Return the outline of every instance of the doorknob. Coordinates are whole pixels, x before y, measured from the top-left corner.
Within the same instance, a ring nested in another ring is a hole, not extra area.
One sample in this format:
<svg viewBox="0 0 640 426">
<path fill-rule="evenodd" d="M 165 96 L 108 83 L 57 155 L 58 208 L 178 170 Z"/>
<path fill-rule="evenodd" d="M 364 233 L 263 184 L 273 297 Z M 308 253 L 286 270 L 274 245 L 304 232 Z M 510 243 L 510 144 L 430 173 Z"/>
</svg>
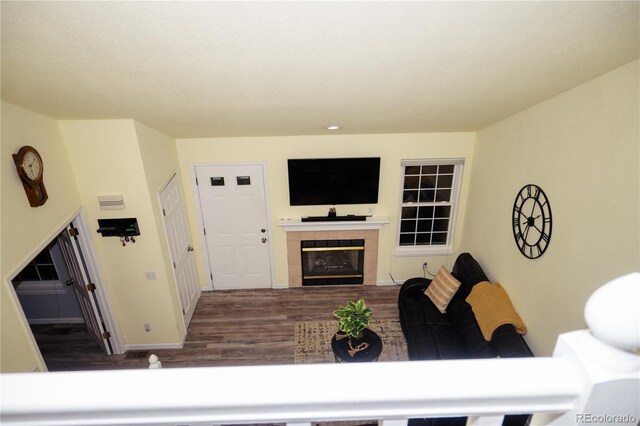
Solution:
<svg viewBox="0 0 640 426">
<path fill-rule="evenodd" d="M 194 249 L 190 244 L 187 248 L 187 251 L 190 252 L 194 251 Z"/>
<path fill-rule="evenodd" d="M 266 231 L 265 227 L 264 229 L 263 227 L 261 230 L 262 233 L 265 233 Z"/>
<path fill-rule="evenodd" d="M 263 237 L 262 239 L 262 243 L 266 243 L 267 240 L 268 239 Z"/>
<path fill-rule="evenodd" d="M 70 279 L 65 282 L 66 286 L 71 286 L 74 282 L 74 280 L 72 279 Z"/>
</svg>

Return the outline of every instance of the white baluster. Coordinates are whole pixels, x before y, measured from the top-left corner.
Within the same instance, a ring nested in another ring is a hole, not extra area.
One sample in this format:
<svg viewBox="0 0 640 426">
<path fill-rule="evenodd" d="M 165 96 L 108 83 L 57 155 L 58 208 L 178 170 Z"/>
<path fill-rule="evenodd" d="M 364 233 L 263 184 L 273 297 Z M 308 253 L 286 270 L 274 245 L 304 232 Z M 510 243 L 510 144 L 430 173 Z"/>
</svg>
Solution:
<svg viewBox="0 0 640 426">
<path fill-rule="evenodd" d="M 148 361 L 149 361 L 149 369 L 158 369 L 162 368 L 162 364 L 161 362 L 155 354 L 151 354 Z"/>
<path fill-rule="evenodd" d="M 378 422 L 378 426 L 406 426 L 408 423 L 408 419 L 388 419 L 386 420 L 379 420 Z"/>
<path fill-rule="evenodd" d="M 503 423 L 504 415 L 497 415 L 493 416 L 468 416 L 466 426 L 501 426 Z"/>
</svg>

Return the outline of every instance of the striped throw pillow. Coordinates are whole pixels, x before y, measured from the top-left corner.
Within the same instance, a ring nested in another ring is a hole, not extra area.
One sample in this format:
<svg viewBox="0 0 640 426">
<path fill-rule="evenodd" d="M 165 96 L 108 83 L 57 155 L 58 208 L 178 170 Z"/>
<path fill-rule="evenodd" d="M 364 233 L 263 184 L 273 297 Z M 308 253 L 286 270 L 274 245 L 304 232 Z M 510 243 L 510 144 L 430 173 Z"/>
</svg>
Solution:
<svg viewBox="0 0 640 426">
<path fill-rule="evenodd" d="M 442 266 L 430 284 L 424 292 L 425 295 L 431 300 L 441 313 L 446 313 L 446 308 L 458 289 L 461 283 L 456 278 L 452 276 L 446 268 Z"/>
</svg>

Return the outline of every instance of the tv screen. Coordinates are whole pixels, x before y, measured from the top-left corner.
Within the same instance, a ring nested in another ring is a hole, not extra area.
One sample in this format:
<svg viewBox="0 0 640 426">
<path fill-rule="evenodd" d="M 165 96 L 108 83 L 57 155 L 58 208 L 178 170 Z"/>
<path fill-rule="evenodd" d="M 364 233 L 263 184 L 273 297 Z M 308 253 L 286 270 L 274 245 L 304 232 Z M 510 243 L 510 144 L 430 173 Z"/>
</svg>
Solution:
<svg viewBox="0 0 640 426">
<path fill-rule="evenodd" d="M 288 159 L 289 194 L 290 205 L 326 205 L 349 204 L 374 204 L 378 202 L 380 163 L 380 157 L 372 157 L 368 158 L 333 158 L 311 159 Z"/>
</svg>

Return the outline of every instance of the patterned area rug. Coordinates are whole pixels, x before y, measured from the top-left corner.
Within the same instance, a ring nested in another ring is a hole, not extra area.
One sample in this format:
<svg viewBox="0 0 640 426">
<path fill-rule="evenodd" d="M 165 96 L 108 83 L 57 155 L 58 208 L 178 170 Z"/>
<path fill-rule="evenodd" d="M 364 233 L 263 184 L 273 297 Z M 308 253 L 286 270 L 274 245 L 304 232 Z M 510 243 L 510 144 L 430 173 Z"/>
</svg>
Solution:
<svg viewBox="0 0 640 426">
<path fill-rule="evenodd" d="M 295 327 L 295 344 L 294 360 L 295 364 L 314 363 L 334 363 L 335 359 L 331 347 L 331 339 L 337 331 L 337 320 L 332 321 L 296 322 Z M 378 361 L 408 361 L 406 342 L 398 320 L 371 320 L 369 328 L 379 335 L 383 343 L 383 349 Z"/>
</svg>

